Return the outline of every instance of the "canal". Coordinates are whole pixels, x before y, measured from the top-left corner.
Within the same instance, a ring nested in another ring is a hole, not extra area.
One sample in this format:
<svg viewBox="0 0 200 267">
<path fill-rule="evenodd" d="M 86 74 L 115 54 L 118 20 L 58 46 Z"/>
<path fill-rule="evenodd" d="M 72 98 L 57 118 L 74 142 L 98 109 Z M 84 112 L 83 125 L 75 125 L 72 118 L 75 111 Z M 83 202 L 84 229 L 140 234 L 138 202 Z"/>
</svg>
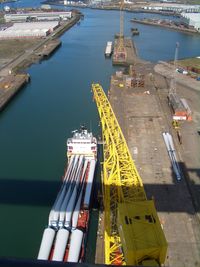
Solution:
<svg viewBox="0 0 200 267">
<path fill-rule="evenodd" d="M 34 65 L 27 70 L 31 77 L 31 81 L 13 100 L 0 115 L 0 209 L 1 213 L 0 230 L 1 243 L 0 248 L 0 256 L 9 256 L 21 258 L 36 258 L 41 240 L 43 230 L 48 221 L 48 215 L 59 188 L 66 162 L 66 139 L 71 136 L 71 131 L 78 128 L 83 123 L 97 135 L 100 131 L 96 106 L 92 99 L 91 82 L 100 82 L 107 92 L 111 75 L 116 69 L 112 67 L 111 60 L 104 58 L 104 51 L 107 40 L 112 40 L 115 33 L 119 31 L 119 13 L 115 11 L 106 11 L 82 9 L 85 17 L 81 24 L 73 27 L 61 37 L 62 45 L 51 58 Z M 174 56 L 175 44 L 178 40 L 180 44 L 180 57 L 200 56 L 199 44 L 200 37 L 138 24 L 140 35 L 134 38 L 140 57 L 147 60 L 155 62 L 159 60 L 171 60 Z M 125 34 L 130 36 L 130 29 L 133 25 L 129 22 L 131 18 L 145 16 L 142 14 L 125 13 Z M 31 0 L 16 2 L 17 6 L 30 5 Z"/>
</svg>

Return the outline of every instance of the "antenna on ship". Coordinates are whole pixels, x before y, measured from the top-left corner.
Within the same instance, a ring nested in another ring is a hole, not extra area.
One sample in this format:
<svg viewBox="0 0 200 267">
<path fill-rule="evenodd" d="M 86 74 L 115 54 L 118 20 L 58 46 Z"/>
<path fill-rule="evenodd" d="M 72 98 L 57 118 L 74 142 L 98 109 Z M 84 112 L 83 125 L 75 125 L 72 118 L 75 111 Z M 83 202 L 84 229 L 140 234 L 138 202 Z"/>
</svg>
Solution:
<svg viewBox="0 0 200 267">
<path fill-rule="evenodd" d="M 92 132 L 92 121 L 90 119 L 90 132 Z"/>
<path fill-rule="evenodd" d="M 80 129 L 82 130 L 86 130 L 86 128 L 85 124 L 81 124 Z"/>
</svg>

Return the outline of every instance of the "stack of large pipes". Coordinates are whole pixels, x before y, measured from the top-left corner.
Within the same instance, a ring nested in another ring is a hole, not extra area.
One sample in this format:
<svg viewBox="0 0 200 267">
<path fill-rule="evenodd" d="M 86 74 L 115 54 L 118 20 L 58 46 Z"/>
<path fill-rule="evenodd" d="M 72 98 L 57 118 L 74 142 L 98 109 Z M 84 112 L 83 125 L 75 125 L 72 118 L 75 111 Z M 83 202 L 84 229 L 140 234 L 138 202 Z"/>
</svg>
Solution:
<svg viewBox="0 0 200 267">
<path fill-rule="evenodd" d="M 95 160 L 90 160 L 86 159 L 81 154 L 80 156 L 76 155 L 71 157 L 61 188 L 58 194 L 55 202 L 50 212 L 49 217 L 49 223 L 48 227 L 44 231 L 42 240 L 38 256 L 38 259 L 48 260 L 50 256 L 53 244 L 54 244 L 54 248 L 52 258 L 53 261 L 63 261 L 66 249 L 70 235 L 70 247 L 68 257 L 68 261 L 73 262 L 78 262 L 83 236 L 83 232 L 77 228 L 78 218 L 81 207 L 83 196 L 84 188 L 85 184 L 86 184 L 85 195 L 84 199 L 83 206 L 89 206 L 89 202 L 90 198 L 93 179 L 95 166 Z M 87 180 L 87 184 L 85 182 L 88 165 L 89 167 L 90 165 Z"/>
<path fill-rule="evenodd" d="M 180 167 L 178 163 L 176 155 L 174 146 L 173 142 L 172 137 L 168 132 L 164 132 L 163 135 L 164 140 L 168 153 L 170 159 L 172 164 L 172 167 L 176 176 L 177 180 L 180 181 L 181 179 L 182 174 L 181 173 Z"/>
</svg>

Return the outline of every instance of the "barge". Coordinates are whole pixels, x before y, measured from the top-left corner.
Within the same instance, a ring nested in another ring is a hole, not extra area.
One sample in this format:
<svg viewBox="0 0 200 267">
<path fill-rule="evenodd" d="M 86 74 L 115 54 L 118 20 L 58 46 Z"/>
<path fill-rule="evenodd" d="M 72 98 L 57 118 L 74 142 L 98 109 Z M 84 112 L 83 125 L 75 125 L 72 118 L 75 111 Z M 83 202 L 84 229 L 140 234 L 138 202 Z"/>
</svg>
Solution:
<svg viewBox="0 0 200 267">
<path fill-rule="evenodd" d="M 112 51 L 113 50 L 112 46 L 113 46 L 111 41 L 108 41 L 106 46 L 105 53 L 105 57 L 111 57 Z"/>
<path fill-rule="evenodd" d="M 90 205 L 95 169 L 97 158 L 97 140 L 90 131 L 89 133 L 83 125 L 80 131 L 73 131 L 73 137 L 67 140 L 67 150 L 68 164 L 61 187 L 54 204 L 50 212 L 48 226 L 44 231 L 38 255 L 38 260 L 47 260 L 69 262 L 83 262 L 85 254 L 85 245 L 87 236 L 89 219 Z"/>
</svg>

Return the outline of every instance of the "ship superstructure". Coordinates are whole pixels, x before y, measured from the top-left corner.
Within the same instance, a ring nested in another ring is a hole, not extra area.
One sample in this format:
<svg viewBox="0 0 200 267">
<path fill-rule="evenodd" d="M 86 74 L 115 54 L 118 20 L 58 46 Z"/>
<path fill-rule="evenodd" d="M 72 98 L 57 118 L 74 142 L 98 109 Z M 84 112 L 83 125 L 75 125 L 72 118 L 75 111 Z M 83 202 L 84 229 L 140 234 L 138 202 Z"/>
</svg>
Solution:
<svg viewBox="0 0 200 267">
<path fill-rule="evenodd" d="M 67 155 L 69 159 L 72 155 L 84 155 L 85 158 L 90 159 L 95 159 L 97 154 L 97 141 L 96 139 L 91 132 L 88 132 L 86 128 L 83 126 L 81 126 L 81 130 L 80 132 L 77 130 L 73 131 L 73 137 L 68 139 L 67 142 Z"/>
<path fill-rule="evenodd" d="M 94 175 L 97 157 L 97 141 L 91 132 L 88 132 L 86 128 L 82 126 L 80 131 L 73 131 L 73 137 L 67 140 L 67 149 L 68 165 L 64 176 L 62 185 L 49 215 L 49 221 L 48 226 L 44 231 L 42 240 L 38 256 L 38 259 L 47 260 L 77 262 L 82 261 L 84 257 L 84 246 L 88 228 L 89 214 L 90 202 L 93 184 Z"/>
</svg>

